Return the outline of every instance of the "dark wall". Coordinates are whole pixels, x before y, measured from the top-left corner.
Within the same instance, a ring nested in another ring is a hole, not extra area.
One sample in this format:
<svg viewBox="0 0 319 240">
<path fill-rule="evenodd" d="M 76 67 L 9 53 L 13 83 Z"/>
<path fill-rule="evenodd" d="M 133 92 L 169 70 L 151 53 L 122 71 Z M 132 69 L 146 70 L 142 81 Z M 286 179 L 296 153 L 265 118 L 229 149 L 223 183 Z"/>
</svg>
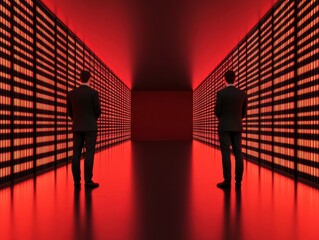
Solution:
<svg viewBox="0 0 319 240">
<path fill-rule="evenodd" d="M 153 141 L 160 140 L 192 140 L 192 92 L 169 91 L 132 91 L 132 140 L 149 140 Z"/>
</svg>

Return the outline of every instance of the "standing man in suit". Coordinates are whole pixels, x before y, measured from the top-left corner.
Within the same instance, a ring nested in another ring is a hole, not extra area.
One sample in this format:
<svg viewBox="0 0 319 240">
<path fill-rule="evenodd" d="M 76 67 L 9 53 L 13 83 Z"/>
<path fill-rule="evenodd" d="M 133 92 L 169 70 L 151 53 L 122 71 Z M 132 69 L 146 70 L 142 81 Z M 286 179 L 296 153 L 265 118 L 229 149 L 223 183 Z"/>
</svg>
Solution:
<svg viewBox="0 0 319 240">
<path fill-rule="evenodd" d="M 228 70 L 224 75 L 227 87 L 217 92 L 217 97 L 215 109 L 215 114 L 219 120 L 218 131 L 222 156 L 222 160 L 224 181 L 217 184 L 217 187 L 222 188 L 230 188 L 231 184 L 231 171 L 230 148 L 231 144 L 235 157 L 235 171 L 236 189 L 241 189 L 241 184 L 243 172 L 243 160 L 241 148 L 242 119 L 246 117 L 247 109 L 247 95 L 245 92 L 238 89 L 234 86 L 235 78 L 235 71 Z"/>
<path fill-rule="evenodd" d="M 80 170 L 80 158 L 83 146 L 85 146 L 86 151 L 85 156 L 84 168 L 85 186 L 87 188 L 94 188 L 99 187 L 99 184 L 92 181 L 95 149 L 97 134 L 97 120 L 101 113 L 100 104 L 98 96 L 98 92 L 89 87 L 90 83 L 90 78 L 91 76 L 89 71 L 82 71 L 80 76 L 82 84 L 77 88 L 69 92 L 67 96 L 67 110 L 68 114 L 73 121 L 73 149 L 72 170 L 75 188 L 80 188 L 81 175 Z"/>
</svg>

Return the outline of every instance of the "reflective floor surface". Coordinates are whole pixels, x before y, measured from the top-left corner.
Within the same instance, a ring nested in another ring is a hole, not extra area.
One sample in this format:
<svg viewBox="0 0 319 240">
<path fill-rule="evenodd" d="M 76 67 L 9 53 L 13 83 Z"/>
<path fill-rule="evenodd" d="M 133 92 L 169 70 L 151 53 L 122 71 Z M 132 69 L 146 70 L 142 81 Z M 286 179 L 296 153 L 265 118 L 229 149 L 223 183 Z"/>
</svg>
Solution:
<svg viewBox="0 0 319 240">
<path fill-rule="evenodd" d="M 129 141 L 96 154 L 94 170 L 94 180 L 100 183 L 100 188 L 88 191 L 83 188 L 78 191 L 74 191 L 71 169 L 69 165 L 17 184 L 13 187 L 0 190 L 0 240 L 52 239 L 63 240 L 99 239 L 122 240 L 214 240 L 223 239 L 227 240 L 300 239 L 319 239 L 319 190 L 300 183 L 296 184 L 293 180 L 265 169 L 246 161 L 241 191 L 235 191 L 234 185 L 228 192 L 216 188 L 216 183 L 222 180 L 221 158 L 219 151 L 196 141 L 190 142 L 133 142 Z"/>
</svg>

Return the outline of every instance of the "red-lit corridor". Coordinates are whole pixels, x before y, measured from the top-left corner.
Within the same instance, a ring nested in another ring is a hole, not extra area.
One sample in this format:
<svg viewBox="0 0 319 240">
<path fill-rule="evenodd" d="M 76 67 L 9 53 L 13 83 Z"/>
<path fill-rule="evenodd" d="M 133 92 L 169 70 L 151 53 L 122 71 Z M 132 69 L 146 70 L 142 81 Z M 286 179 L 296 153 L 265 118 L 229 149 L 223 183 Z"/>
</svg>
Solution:
<svg viewBox="0 0 319 240">
<path fill-rule="evenodd" d="M 98 1 L 78 0 L 0 0 L 0 240 L 242 240 L 319 240 L 319 0 L 275 0 L 103 0 Z M 229 187 L 229 143 L 238 161 L 232 164 L 232 189 L 224 190 L 217 187 Z M 82 182 L 79 190 L 79 156 L 86 156 L 85 167 L 81 166 Z M 241 185 L 242 155 L 245 159 L 243 180 Z M 234 168 L 237 164 L 236 186 L 234 180 Z M 221 157 L 220 147 L 223 152 L 223 165 Z M 91 180 L 92 165 L 94 174 Z"/>
<path fill-rule="evenodd" d="M 0 239 L 34 239 L 70 239 L 155 240 L 160 239 L 171 240 L 246 239 L 290 239 L 319 239 L 317 228 L 319 224 L 319 190 L 300 183 L 296 183 L 291 179 L 268 170 L 246 161 L 242 190 L 236 192 L 234 187 L 228 192 L 216 188 L 215 184 L 222 179 L 221 162 L 219 151 L 196 141 L 174 142 L 135 142 L 129 141 L 96 154 L 95 162 L 94 179 L 100 183 L 100 188 L 89 191 L 84 189 L 74 190 L 70 165 L 62 167 L 29 180 L 17 184 L 13 187 L 0 190 Z"/>
</svg>

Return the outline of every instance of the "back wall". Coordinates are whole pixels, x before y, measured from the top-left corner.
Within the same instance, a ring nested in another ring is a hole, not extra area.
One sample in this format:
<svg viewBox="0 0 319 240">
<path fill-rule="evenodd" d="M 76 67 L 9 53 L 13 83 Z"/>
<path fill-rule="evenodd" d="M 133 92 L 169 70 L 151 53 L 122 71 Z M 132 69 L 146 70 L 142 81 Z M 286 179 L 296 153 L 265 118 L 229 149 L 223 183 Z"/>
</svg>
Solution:
<svg viewBox="0 0 319 240">
<path fill-rule="evenodd" d="M 192 140 L 192 99 L 193 93 L 190 91 L 132 91 L 132 140 L 149 141 L 165 141 L 170 140 L 175 141 Z"/>
</svg>

